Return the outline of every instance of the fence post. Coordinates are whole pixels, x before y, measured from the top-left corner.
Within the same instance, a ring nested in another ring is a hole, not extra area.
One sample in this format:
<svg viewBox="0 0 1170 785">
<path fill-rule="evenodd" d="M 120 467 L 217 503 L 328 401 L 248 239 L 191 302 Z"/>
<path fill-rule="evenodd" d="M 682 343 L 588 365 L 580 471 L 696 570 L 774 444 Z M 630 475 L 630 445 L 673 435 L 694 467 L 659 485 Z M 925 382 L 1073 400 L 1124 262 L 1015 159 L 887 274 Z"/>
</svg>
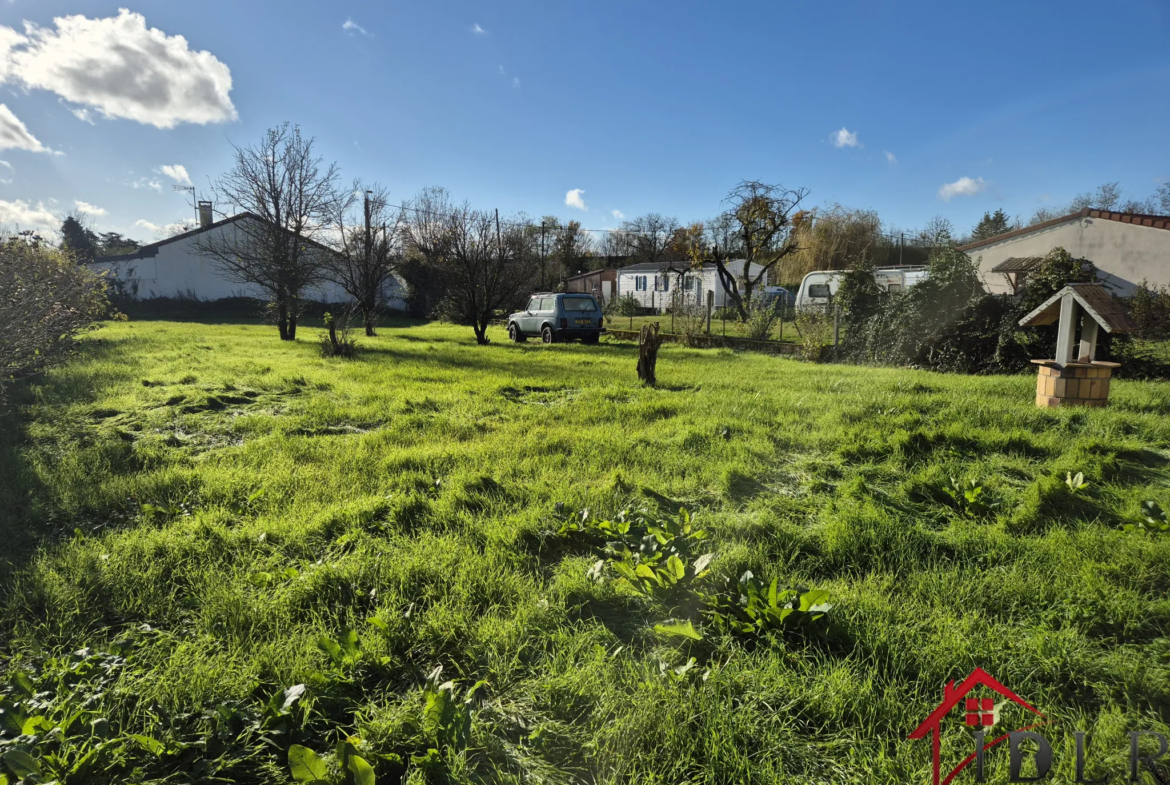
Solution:
<svg viewBox="0 0 1170 785">
<path fill-rule="evenodd" d="M 711 319 L 712 315 L 714 296 L 714 291 L 710 289 L 707 293 L 707 302 L 706 325 L 706 334 L 710 334 Z"/>
<path fill-rule="evenodd" d="M 833 324 L 833 345 L 836 347 L 839 343 L 839 321 L 840 309 L 839 305 L 834 305 Z"/>
</svg>

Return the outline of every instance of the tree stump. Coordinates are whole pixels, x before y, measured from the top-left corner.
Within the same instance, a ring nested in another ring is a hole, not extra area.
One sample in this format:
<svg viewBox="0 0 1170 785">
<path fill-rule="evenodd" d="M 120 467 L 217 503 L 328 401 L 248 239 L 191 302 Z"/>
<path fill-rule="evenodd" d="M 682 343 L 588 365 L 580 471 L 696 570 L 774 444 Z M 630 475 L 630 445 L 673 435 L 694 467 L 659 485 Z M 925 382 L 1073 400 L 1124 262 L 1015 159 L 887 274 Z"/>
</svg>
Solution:
<svg viewBox="0 0 1170 785">
<path fill-rule="evenodd" d="M 652 325 L 643 325 L 640 332 L 638 341 L 639 349 L 639 357 L 637 365 L 637 372 L 640 379 L 645 385 L 652 387 L 656 385 L 656 363 L 658 351 L 661 343 L 659 322 Z"/>
</svg>

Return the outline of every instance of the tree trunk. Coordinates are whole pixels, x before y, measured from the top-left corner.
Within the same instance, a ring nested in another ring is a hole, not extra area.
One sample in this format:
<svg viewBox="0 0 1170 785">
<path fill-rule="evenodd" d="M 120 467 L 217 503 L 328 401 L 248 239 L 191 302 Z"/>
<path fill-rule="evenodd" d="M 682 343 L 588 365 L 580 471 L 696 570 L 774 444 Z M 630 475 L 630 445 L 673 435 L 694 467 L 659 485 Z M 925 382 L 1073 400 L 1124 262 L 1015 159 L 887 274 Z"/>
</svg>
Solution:
<svg viewBox="0 0 1170 785">
<path fill-rule="evenodd" d="M 367 303 L 362 308 L 365 331 L 366 336 L 371 337 L 376 336 L 375 327 L 375 307 Z"/>
<path fill-rule="evenodd" d="M 640 379 L 646 386 L 652 387 L 656 385 L 656 359 L 661 340 L 659 334 L 659 323 L 656 322 L 652 325 L 643 325 L 639 337 L 639 359 L 637 365 L 637 372 Z"/>
<path fill-rule="evenodd" d="M 297 319 L 295 311 L 290 308 L 288 318 L 288 327 L 287 332 L 289 341 L 296 341 Z"/>
<path fill-rule="evenodd" d="M 288 326 L 287 321 L 288 311 L 287 304 L 283 296 L 278 296 L 277 303 L 277 311 L 278 329 L 281 341 L 285 341 L 290 340 L 288 333 Z"/>
<path fill-rule="evenodd" d="M 477 344 L 482 345 L 488 345 L 490 342 L 486 335 L 487 327 L 488 326 L 486 322 L 482 323 L 477 319 L 473 326 L 476 337 Z"/>
</svg>

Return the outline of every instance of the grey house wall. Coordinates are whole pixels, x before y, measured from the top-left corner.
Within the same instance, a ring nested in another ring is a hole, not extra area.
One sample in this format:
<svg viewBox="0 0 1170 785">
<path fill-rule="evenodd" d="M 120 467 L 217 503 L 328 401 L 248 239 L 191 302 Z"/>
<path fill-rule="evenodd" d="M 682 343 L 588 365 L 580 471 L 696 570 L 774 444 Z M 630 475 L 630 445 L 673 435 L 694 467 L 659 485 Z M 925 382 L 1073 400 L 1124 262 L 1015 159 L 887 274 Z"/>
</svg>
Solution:
<svg viewBox="0 0 1170 785">
<path fill-rule="evenodd" d="M 1004 294 L 1012 291 L 1004 274 L 989 272 L 1000 262 L 1013 257 L 1043 256 L 1056 247 L 1062 247 L 1074 257 L 1092 261 L 1099 270 L 1102 281 L 1115 296 L 1130 296 L 1144 279 L 1152 286 L 1170 285 L 1170 230 L 1121 222 L 1109 219 L 1085 216 L 978 247 L 963 249 L 976 261 L 990 292 Z"/>
</svg>

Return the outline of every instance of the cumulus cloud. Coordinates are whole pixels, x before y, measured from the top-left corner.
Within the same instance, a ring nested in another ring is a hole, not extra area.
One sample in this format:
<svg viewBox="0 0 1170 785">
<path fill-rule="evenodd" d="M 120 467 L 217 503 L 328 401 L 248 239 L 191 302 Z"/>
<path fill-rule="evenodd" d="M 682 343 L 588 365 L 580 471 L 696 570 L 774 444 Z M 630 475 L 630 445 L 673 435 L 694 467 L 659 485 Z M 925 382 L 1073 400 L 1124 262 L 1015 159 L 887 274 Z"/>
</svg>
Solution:
<svg viewBox="0 0 1170 785">
<path fill-rule="evenodd" d="M 835 147 L 840 148 L 848 147 L 855 148 L 864 146 L 859 141 L 857 132 L 849 132 L 844 126 L 838 131 L 834 132 L 831 136 L 831 140 Z"/>
<path fill-rule="evenodd" d="M 0 166 L 2 166 L 10 170 L 13 170 L 13 167 L 11 163 L 7 161 L 1 160 L 0 161 Z"/>
<path fill-rule="evenodd" d="M 975 195 L 985 190 L 986 184 L 982 178 L 961 177 L 956 182 L 945 184 L 939 189 L 938 194 L 941 199 L 949 202 L 952 197 L 957 196 L 970 196 Z"/>
<path fill-rule="evenodd" d="M 519 88 L 521 85 L 521 81 L 518 77 L 514 77 L 512 81 L 512 84 L 513 88 Z"/>
<path fill-rule="evenodd" d="M 132 188 L 136 190 L 143 189 L 158 191 L 162 191 L 162 183 L 158 180 L 146 177 L 142 177 L 130 184 Z"/>
<path fill-rule="evenodd" d="M 170 178 L 179 184 L 190 185 L 191 181 L 187 169 L 182 165 L 163 165 L 158 170 L 160 173 Z"/>
<path fill-rule="evenodd" d="M 343 30 L 352 34 L 355 33 L 359 33 L 364 36 L 368 34 L 367 30 L 353 21 L 352 18 L 348 18 L 346 22 L 342 26 Z"/>
<path fill-rule="evenodd" d="M 43 28 L 26 21 L 24 35 L 0 25 L 0 82 L 16 83 L 27 89 L 49 90 L 67 101 L 95 109 L 107 118 L 125 118 L 167 130 L 181 123 L 205 124 L 235 120 L 238 116 L 229 94 L 232 88 L 231 70 L 208 51 L 192 51 L 183 35 L 169 36 L 156 28 L 147 28 L 144 16 L 121 8 L 116 17 L 91 19 L 78 15 L 54 18 L 55 28 Z"/>
<path fill-rule="evenodd" d="M 24 229 L 57 229 L 60 225 L 60 219 L 46 208 L 44 202 L 39 202 L 34 206 L 22 200 L 8 201 L 0 200 L 0 226 Z"/>
<path fill-rule="evenodd" d="M 488 31 L 484 30 L 477 22 L 471 27 L 471 32 L 477 35 L 488 35 Z"/>
<path fill-rule="evenodd" d="M 619 210 L 615 209 L 611 211 L 614 218 L 618 220 L 623 220 L 626 216 Z"/>
<path fill-rule="evenodd" d="M 0 150 L 7 149 L 19 149 L 34 152 L 51 152 L 45 146 L 30 133 L 22 121 L 14 115 L 10 109 L 4 104 L 0 104 Z"/>
<path fill-rule="evenodd" d="M 83 107 L 69 108 L 69 110 L 75 117 L 83 122 L 93 125 L 95 124 L 91 114 L 89 110 Z"/>
<path fill-rule="evenodd" d="M 564 201 L 565 205 L 583 211 L 589 210 L 582 197 L 585 191 L 582 189 L 572 189 L 567 192 Z"/>
<path fill-rule="evenodd" d="M 83 201 L 76 200 L 74 204 L 78 212 L 85 215 L 96 216 L 104 216 L 108 214 L 107 210 L 104 209 Z"/>
<path fill-rule="evenodd" d="M 158 235 L 168 237 L 187 229 L 186 225 L 180 222 L 164 225 L 159 225 L 144 219 L 140 219 L 135 222 L 135 226 L 143 228 L 151 231 Z"/>
<path fill-rule="evenodd" d="M 884 154 L 888 162 L 892 164 L 897 164 L 897 159 L 894 153 L 888 151 L 884 151 Z"/>
</svg>

